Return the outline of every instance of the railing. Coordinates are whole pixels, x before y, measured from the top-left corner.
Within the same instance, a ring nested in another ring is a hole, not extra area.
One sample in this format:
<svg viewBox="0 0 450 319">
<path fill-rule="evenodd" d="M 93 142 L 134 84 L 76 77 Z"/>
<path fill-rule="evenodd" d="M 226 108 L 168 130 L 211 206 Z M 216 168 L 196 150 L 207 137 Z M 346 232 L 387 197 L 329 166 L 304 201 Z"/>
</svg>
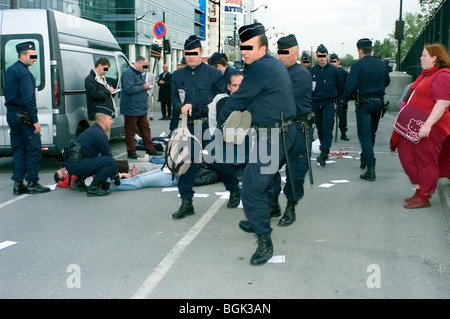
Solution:
<svg viewBox="0 0 450 319">
<path fill-rule="evenodd" d="M 444 45 L 450 54 L 449 43 L 450 45 L 450 1 L 444 1 L 430 20 L 417 37 L 416 40 L 401 63 L 401 70 L 412 76 L 414 80 L 420 75 L 421 71 L 420 59 L 425 45 L 438 42 Z"/>
</svg>

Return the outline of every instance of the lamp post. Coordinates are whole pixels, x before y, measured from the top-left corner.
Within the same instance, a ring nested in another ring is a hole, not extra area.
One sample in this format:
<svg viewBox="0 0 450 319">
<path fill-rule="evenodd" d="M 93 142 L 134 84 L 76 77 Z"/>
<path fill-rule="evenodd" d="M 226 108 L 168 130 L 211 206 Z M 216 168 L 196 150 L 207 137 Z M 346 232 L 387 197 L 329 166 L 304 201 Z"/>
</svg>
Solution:
<svg viewBox="0 0 450 319">
<path fill-rule="evenodd" d="M 219 6 L 219 10 L 218 19 L 219 19 L 218 26 L 218 52 L 221 52 L 221 18 L 221 5 L 220 0 L 218 1 L 208 0 L 212 3 Z"/>
<path fill-rule="evenodd" d="M 251 14 L 252 13 L 256 12 L 259 8 L 264 7 L 264 9 L 267 9 L 269 7 L 266 5 L 261 5 L 259 6 L 255 9 L 251 10 Z"/>
</svg>

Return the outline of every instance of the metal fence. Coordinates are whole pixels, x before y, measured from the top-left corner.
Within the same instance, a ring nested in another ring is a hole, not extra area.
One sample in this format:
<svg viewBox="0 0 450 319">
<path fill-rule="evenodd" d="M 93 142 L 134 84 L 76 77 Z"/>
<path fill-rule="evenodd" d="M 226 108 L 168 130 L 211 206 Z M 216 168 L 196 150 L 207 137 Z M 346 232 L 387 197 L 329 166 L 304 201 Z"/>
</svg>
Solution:
<svg viewBox="0 0 450 319">
<path fill-rule="evenodd" d="M 413 45 L 401 63 L 401 70 L 412 76 L 414 80 L 420 75 L 421 71 L 420 58 L 422 54 L 424 46 L 427 44 L 436 43 L 440 43 L 444 45 L 450 54 L 449 43 L 450 45 L 450 1 L 445 0 L 417 37 Z"/>
</svg>

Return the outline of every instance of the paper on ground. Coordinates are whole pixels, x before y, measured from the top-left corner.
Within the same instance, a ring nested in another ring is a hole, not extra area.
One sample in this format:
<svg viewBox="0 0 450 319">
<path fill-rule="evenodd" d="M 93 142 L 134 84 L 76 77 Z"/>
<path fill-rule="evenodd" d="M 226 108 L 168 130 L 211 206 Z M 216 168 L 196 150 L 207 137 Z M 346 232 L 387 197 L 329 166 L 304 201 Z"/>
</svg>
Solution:
<svg viewBox="0 0 450 319">
<path fill-rule="evenodd" d="M 324 188 L 329 188 L 335 185 L 335 184 L 328 183 L 324 183 L 318 186 Z"/>
<path fill-rule="evenodd" d="M 284 263 L 285 261 L 285 255 L 278 255 L 274 256 L 270 259 L 269 258 L 268 263 Z"/>
<path fill-rule="evenodd" d="M 0 242 L 0 250 L 7 247 L 17 244 L 17 242 L 9 241 L 3 241 L 5 242 Z"/>
</svg>

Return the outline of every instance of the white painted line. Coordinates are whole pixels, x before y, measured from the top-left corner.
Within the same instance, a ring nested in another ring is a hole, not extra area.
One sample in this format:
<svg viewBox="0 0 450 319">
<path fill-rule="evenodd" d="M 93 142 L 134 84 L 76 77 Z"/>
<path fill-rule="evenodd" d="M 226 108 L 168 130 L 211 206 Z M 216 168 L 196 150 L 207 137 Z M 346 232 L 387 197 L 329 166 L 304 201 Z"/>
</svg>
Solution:
<svg viewBox="0 0 450 319">
<path fill-rule="evenodd" d="M 175 246 L 147 278 L 138 290 L 134 294 L 130 299 L 143 299 L 147 298 L 158 284 L 164 277 L 186 248 L 196 237 L 206 225 L 214 216 L 226 201 L 227 200 L 219 198 L 201 218 Z"/>
<path fill-rule="evenodd" d="M 27 197 L 27 196 L 31 196 L 28 194 L 23 194 L 10 200 L 0 204 L 0 209 L 15 202 Z"/>
<path fill-rule="evenodd" d="M 1 242 L 0 245 L 0 250 L 16 244 L 17 244 L 17 242 L 9 241 L 3 241 L 5 242 Z"/>
</svg>

